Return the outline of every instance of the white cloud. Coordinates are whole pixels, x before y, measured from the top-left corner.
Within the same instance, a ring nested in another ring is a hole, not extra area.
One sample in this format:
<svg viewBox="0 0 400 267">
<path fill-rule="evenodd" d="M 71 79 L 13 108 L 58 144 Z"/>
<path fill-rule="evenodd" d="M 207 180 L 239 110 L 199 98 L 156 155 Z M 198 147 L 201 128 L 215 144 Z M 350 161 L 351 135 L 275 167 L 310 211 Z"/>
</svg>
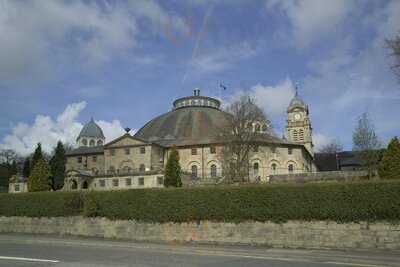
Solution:
<svg viewBox="0 0 400 267">
<path fill-rule="evenodd" d="M 79 67 L 98 67 L 109 61 L 116 56 L 122 56 L 126 52 L 138 46 L 139 34 L 161 34 L 161 24 L 167 23 L 170 28 L 177 31 L 182 31 L 186 29 L 186 25 L 182 19 L 176 16 L 170 16 L 163 8 L 153 1 L 131 1 L 127 3 L 120 1 L 64 1 L 42 0 L 24 1 L 0 0 L 0 69 L 0 82 L 11 81 L 33 77 L 40 79 L 50 75 L 42 75 L 64 65 L 68 62 L 74 64 L 74 68 Z M 142 29 L 143 25 L 149 25 L 146 30 Z"/>
<path fill-rule="evenodd" d="M 35 120 L 31 126 L 25 123 L 19 123 L 12 129 L 11 134 L 5 136 L 0 145 L 0 149 L 12 149 L 22 155 L 27 155 L 33 152 L 38 142 L 40 142 L 44 151 L 51 152 L 54 147 L 59 140 L 65 143 L 75 144 L 76 138 L 84 125 L 77 120 L 77 119 L 84 108 L 86 107 L 87 103 L 83 101 L 78 103 L 74 103 L 67 106 L 65 110 L 54 120 L 49 116 L 43 115 L 37 115 Z M 106 141 L 110 141 L 124 133 L 123 127 L 121 125 L 120 121 L 116 120 L 109 122 L 101 120 L 97 122 L 102 129 L 106 137 Z"/>
<path fill-rule="evenodd" d="M 275 116 L 284 114 L 286 110 L 289 105 L 290 101 L 294 95 L 295 90 L 292 81 L 288 78 L 274 86 L 264 86 L 259 84 L 251 88 L 251 92 L 257 104 L 264 109 L 269 116 Z"/>
<path fill-rule="evenodd" d="M 303 47 L 310 45 L 314 41 L 318 40 L 322 37 L 333 35 L 340 23 L 343 23 L 344 19 L 352 9 L 354 5 L 354 1 L 340 0 L 331 1 L 311 0 L 290 0 L 286 1 L 270 0 L 266 2 L 267 10 L 272 13 L 283 12 L 287 17 L 291 26 L 289 31 L 283 28 L 280 30 L 285 32 L 281 35 L 290 35 L 294 40 L 293 45 Z"/>
</svg>

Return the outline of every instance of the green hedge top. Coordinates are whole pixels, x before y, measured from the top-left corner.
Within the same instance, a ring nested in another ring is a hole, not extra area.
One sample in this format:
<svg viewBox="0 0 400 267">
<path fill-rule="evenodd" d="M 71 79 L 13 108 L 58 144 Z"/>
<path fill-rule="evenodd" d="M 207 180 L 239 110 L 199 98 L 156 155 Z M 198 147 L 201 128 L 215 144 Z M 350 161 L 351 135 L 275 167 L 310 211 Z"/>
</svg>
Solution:
<svg viewBox="0 0 400 267">
<path fill-rule="evenodd" d="M 62 193 L 58 192 L 14 194 L 0 194 L 0 216 L 29 216 L 33 217 L 48 216 L 63 216 L 78 215 L 106 217 L 112 219 L 131 219 L 148 222 L 183 222 L 207 220 L 229 222 L 252 221 L 270 221 L 281 222 L 289 220 L 330 220 L 340 222 L 375 221 L 381 220 L 390 221 L 398 221 L 400 217 L 400 182 L 359 182 L 357 183 L 325 183 L 298 185 L 278 185 L 227 187 L 218 187 L 166 189 L 142 189 L 100 192 L 78 193 Z"/>
</svg>

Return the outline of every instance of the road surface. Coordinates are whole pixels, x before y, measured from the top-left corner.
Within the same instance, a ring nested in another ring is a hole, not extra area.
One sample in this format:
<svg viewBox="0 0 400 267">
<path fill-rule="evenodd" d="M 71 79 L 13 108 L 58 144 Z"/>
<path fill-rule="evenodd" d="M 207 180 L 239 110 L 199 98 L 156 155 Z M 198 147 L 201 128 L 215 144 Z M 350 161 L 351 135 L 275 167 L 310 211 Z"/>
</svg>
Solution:
<svg viewBox="0 0 400 267">
<path fill-rule="evenodd" d="M 303 250 L 273 249 L 262 247 L 236 246 L 192 245 L 138 243 L 133 242 L 104 239 L 65 237 L 11 234 L 0 234 L 0 266 L 53 266 L 57 267 L 68 266 L 100 267 L 107 266 L 115 266 L 162 267 L 171 266 L 175 267 L 184 266 L 201 266 L 208 267 L 221 266 L 236 267 L 240 266 L 251 267 L 350 267 L 376 267 L 387 266 L 400 267 L 400 253 L 376 251 L 346 252 L 327 250 Z"/>
</svg>

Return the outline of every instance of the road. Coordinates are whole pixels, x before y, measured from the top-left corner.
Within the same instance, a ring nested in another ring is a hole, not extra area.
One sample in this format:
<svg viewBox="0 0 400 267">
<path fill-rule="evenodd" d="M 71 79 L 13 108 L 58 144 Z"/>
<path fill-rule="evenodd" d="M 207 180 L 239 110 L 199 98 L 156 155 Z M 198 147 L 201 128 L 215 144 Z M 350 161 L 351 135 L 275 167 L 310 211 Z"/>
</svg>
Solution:
<svg viewBox="0 0 400 267">
<path fill-rule="evenodd" d="M 387 266 L 400 267 L 400 253 L 376 251 L 366 251 L 350 252 L 326 250 L 303 250 L 273 249 L 262 247 L 236 246 L 192 245 L 138 243 L 125 241 L 85 238 L 28 235 L 12 234 L 0 234 L 0 266 L 82 266 L 86 267 L 119 266 L 158 267 L 171 266 L 175 267 L 184 266 L 219 266 L 236 267 L 240 266 L 253 267 L 338 267 L 370 267 Z"/>
</svg>

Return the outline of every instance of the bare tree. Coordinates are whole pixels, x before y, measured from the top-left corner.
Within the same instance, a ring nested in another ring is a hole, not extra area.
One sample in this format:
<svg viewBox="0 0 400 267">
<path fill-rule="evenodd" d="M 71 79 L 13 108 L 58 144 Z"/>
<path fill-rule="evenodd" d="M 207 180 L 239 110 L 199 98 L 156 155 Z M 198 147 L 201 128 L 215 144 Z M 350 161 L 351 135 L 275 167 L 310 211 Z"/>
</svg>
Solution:
<svg viewBox="0 0 400 267">
<path fill-rule="evenodd" d="M 240 96 L 237 100 L 230 104 L 225 110 L 228 114 L 227 124 L 222 126 L 218 134 L 223 146 L 222 150 L 220 154 L 220 159 L 225 176 L 236 181 L 244 181 L 248 179 L 249 169 L 249 155 L 253 149 L 257 146 L 257 143 L 262 137 L 271 132 L 270 122 L 262 109 L 255 104 L 254 100 L 248 95 L 245 94 Z"/>
<path fill-rule="evenodd" d="M 319 149 L 319 153 L 325 153 L 334 154 L 343 151 L 343 146 L 339 140 L 336 139 L 325 145 Z"/>
<path fill-rule="evenodd" d="M 15 161 L 17 161 L 18 157 L 17 153 L 14 150 L 10 149 L 3 149 L 1 150 L 0 151 L 0 162 L 7 163 L 5 164 L 10 164 L 14 162 Z"/>
<path fill-rule="evenodd" d="M 370 179 L 377 169 L 377 165 L 379 158 L 379 151 L 381 144 L 375 132 L 375 128 L 367 113 L 363 113 L 358 120 L 358 123 L 353 133 L 353 150 L 359 152 L 364 166 L 368 172 L 369 177 Z"/>
<path fill-rule="evenodd" d="M 400 80 L 400 34 L 392 39 L 386 39 L 386 42 L 387 46 L 391 51 L 391 55 L 393 56 L 394 60 L 392 67 L 393 71 L 398 77 Z"/>
</svg>

